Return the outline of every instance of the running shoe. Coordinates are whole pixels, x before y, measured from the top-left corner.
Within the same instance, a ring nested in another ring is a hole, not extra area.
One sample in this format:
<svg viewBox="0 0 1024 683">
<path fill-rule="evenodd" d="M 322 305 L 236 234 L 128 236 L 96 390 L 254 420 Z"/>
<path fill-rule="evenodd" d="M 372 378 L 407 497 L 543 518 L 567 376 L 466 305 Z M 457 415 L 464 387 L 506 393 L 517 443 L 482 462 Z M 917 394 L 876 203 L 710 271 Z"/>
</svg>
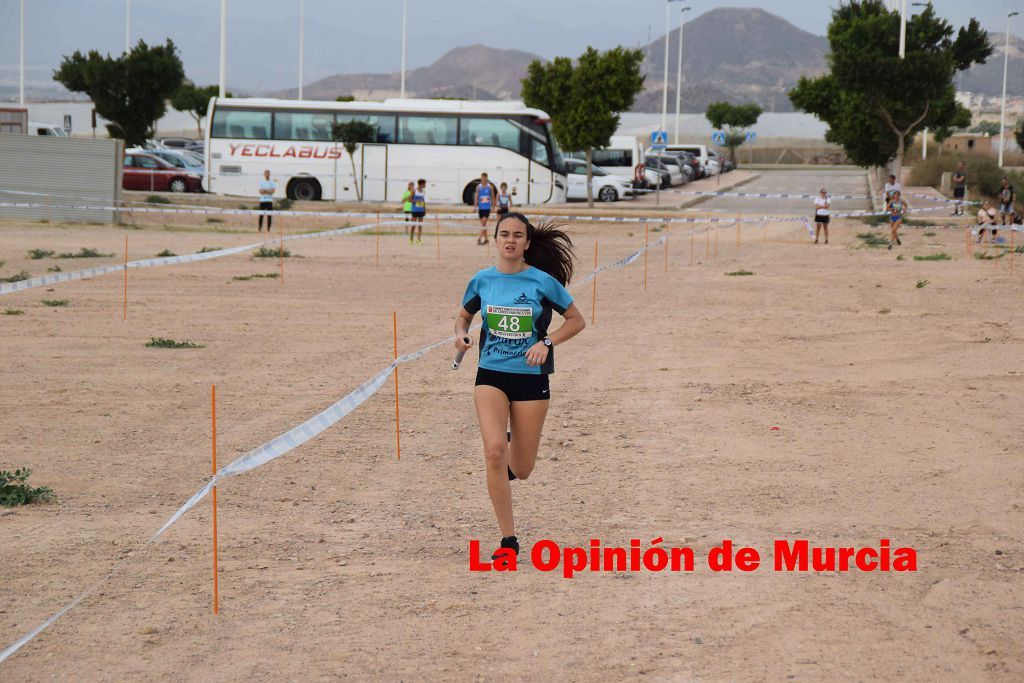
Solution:
<svg viewBox="0 0 1024 683">
<path fill-rule="evenodd" d="M 501 540 L 499 549 L 512 549 L 516 556 L 519 554 L 520 547 L 516 536 L 512 536 L 508 537 L 503 537 Z M 498 559 L 497 551 L 491 558 L 493 562 Z"/>
</svg>

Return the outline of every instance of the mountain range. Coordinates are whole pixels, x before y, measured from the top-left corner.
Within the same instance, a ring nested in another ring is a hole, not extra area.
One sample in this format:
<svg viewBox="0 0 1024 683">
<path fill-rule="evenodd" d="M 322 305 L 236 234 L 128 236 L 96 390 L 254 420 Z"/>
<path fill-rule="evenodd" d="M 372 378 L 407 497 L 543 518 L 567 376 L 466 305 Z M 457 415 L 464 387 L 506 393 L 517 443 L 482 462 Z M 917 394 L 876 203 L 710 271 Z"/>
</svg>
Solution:
<svg viewBox="0 0 1024 683">
<path fill-rule="evenodd" d="M 801 76 L 816 76 L 826 71 L 827 39 L 805 31 L 767 11 L 751 8 L 720 8 L 705 13 L 683 26 L 683 111 L 703 112 L 711 101 L 755 102 L 767 111 L 793 111 L 787 94 Z M 541 57 L 526 51 L 495 49 L 479 44 L 452 50 L 430 65 L 407 72 L 407 95 L 415 97 L 454 97 L 486 99 L 519 98 L 520 82 L 530 62 Z M 314 99 L 333 99 L 341 94 L 370 99 L 399 96 L 400 73 L 337 74 L 305 86 L 304 97 Z M 661 111 L 663 94 L 665 36 L 643 47 L 645 87 L 633 107 L 633 111 Z M 986 95 L 1000 95 L 1002 83 L 1002 51 L 1005 34 L 989 34 L 997 51 L 985 65 L 977 65 L 957 79 L 959 88 Z M 1024 93 L 1024 41 L 1012 36 L 1010 44 L 1010 77 L 1008 87 L 1010 93 Z M 669 110 L 675 111 L 675 71 L 679 53 L 679 28 L 669 33 Z M 273 96 L 296 97 L 296 89 L 277 91 Z"/>
</svg>

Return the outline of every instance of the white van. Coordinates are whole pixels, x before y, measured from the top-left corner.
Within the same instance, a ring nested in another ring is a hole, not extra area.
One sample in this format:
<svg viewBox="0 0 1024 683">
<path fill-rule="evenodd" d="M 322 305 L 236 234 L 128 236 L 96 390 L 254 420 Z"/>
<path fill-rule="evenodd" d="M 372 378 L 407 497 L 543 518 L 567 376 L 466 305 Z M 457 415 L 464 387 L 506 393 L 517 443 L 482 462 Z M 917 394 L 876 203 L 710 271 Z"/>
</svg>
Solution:
<svg viewBox="0 0 1024 683">
<path fill-rule="evenodd" d="M 29 121 L 28 133 L 32 135 L 38 135 L 64 137 L 68 137 L 68 135 L 62 127 L 50 124 Z"/>
<path fill-rule="evenodd" d="M 714 174 L 720 171 L 717 163 L 714 159 L 706 145 L 698 144 L 673 144 L 666 147 L 667 151 L 685 151 L 695 155 L 705 169 L 709 176 Z"/>
<path fill-rule="evenodd" d="M 645 152 L 644 148 L 634 136 L 612 136 L 607 148 L 593 150 L 592 159 L 593 166 L 598 166 L 608 173 L 628 180 L 636 186 L 642 186 L 647 184 L 648 180 L 645 173 L 644 160 Z M 569 156 L 581 159 L 586 159 L 586 152 L 573 152 Z M 657 172 L 651 172 L 652 178 L 650 182 L 657 183 L 658 177 Z"/>
</svg>

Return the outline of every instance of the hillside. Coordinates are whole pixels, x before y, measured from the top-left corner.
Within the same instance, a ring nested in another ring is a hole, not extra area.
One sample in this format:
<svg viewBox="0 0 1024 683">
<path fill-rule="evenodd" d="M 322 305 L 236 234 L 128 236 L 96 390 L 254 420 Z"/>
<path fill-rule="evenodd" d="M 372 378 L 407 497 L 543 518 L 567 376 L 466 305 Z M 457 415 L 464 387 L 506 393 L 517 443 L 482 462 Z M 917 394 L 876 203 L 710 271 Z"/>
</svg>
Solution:
<svg viewBox="0 0 1024 683">
<path fill-rule="evenodd" d="M 539 57 L 533 54 L 516 50 L 494 49 L 479 44 L 451 50 L 430 65 L 407 72 L 407 95 L 411 97 L 455 97 L 479 99 L 514 99 L 519 97 L 521 79 L 525 77 L 528 64 Z M 326 78 L 305 86 L 303 95 L 308 99 L 334 99 L 339 95 L 353 95 L 360 99 L 377 99 L 398 96 L 400 91 L 400 72 L 375 74 L 340 74 Z M 297 96 L 296 88 L 275 93 L 271 96 L 288 98 Z"/>
<path fill-rule="evenodd" d="M 709 11 L 686 23 L 683 29 L 683 109 L 688 112 L 703 112 L 709 102 L 719 99 L 757 102 L 767 111 L 792 111 L 786 94 L 802 75 L 815 76 L 826 69 L 827 39 L 799 29 L 782 18 L 760 9 L 748 8 L 722 8 Z M 665 43 L 663 36 L 644 48 L 645 55 L 644 72 L 647 76 L 647 89 L 634 108 L 639 111 L 661 111 Z M 676 66 L 678 58 L 679 28 L 669 34 L 669 108 L 674 111 Z"/>
<path fill-rule="evenodd" d="M 975 66 L 959 77 L 957 81 L 958 90 L 993 96 L 1000 96 L 1002 91 L 1003 62 L 1006 33 L 989 33 L 989 39 L 996 50 L 985 64 Z M 1009 48 L 1009 59 L 1007 75 L 1007 90 L 1009 95 L 1019 97 L 1024 95 L 1024 40 L 1011 34 Z"/>
</svg>

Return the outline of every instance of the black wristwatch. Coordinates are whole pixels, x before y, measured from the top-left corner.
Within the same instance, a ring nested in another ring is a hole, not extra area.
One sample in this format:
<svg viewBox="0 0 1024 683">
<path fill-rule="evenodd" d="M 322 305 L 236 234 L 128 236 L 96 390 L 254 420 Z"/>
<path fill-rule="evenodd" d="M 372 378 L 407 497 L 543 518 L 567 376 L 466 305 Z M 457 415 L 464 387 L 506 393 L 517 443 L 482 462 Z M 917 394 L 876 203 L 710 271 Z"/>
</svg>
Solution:
<svg viewBox="0 0 1024 683">
<path fill-rule="evenodd" d="M 541 340 L 544 345 L 549 348 L 553 348 L 553 342 L 550 338 L 546 337 Z"/>
</svg>

